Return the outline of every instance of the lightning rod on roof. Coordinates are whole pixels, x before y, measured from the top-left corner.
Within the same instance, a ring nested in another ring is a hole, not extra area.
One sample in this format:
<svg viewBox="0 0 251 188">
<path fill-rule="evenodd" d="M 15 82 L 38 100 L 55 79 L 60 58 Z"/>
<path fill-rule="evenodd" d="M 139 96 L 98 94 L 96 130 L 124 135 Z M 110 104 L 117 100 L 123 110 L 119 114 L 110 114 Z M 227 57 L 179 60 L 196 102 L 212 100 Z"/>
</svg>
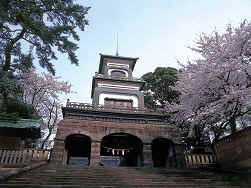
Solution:
<svg viewBox="0 0 251 188">
<path fill-rule="evenodd" d="M 116 56 L 119 56 L 118 49 L 118 34 L 117 32 L 117 36 L 116 47 Z"/>
</svg>

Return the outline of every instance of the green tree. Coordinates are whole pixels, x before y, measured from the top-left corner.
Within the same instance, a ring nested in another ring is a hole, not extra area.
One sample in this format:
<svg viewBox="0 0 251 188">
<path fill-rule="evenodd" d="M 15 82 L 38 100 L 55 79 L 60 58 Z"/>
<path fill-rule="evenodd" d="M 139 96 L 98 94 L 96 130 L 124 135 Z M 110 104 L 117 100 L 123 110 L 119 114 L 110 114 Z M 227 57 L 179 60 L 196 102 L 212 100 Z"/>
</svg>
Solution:
<svg viewBox="0 0 251 188">
<path fill-rule="evenodd" d="M 177 69 L 170 67 L 158 67 L 153 71 L 155 72 L 149 72 L 145 74 L 141 77 L 146 83 L 143 89 L 144 93 L 145 103 L 146 107 L 150 108 L 159 106 L 163 107 L 167 102 L 171 104 L 173 103 L 177 103 L 179 94 L 172 87 L 176 85 L 177 79 Z"/>
<path fill-rule="evenodd" d="M 17 78 L 18 77 L 14 76 L 11 72 L 8 72 L 0 71 L 0 93 L 3 97 L 5 100 L 8 96 L 12 96 L 16 98 L 21 95 L 22 91 L 22 89 L 18 83 Z"/>
<path fill-rule="evenodd" d="M 73 0 L 1 0 L 0 5 L 0 64 L 2 71 L 18 70 L 21 67 L 31 66 L 29 63 L 27 66 L 26 55 L 28 46 L 31 46 L 35 48 L 35 57 L 38 61 L 41 67 L 45 68 L 54 75 L 55 71 L 52 61 L 57 59 L 55 50 L 67 54 L 72 64 L 78 65 L 78 61 L 75 53 L 77 49 L 77 44 L 72 41 L 80 39 L 77 33 L 77 29 L 83 31 L 88 22 L 85 16 L 87 14 L 90 7 L 84 7 L 73 2 Z"/>
</svg>

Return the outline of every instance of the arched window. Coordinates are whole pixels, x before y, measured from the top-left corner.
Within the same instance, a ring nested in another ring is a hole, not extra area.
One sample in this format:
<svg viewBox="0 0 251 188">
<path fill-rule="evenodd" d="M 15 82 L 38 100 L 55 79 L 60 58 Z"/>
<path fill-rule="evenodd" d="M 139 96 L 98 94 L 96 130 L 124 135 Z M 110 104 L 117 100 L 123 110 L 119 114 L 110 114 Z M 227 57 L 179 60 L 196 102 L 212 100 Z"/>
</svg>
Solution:
<svg viewBox="0 0 251 188">
<path fill-rule="evenodd" d="M 114 77 L 126 77 L 126 73 L 122 71 L 117 70 L 113 70 L 111 73 L 111 76 Z"/>
</svg>

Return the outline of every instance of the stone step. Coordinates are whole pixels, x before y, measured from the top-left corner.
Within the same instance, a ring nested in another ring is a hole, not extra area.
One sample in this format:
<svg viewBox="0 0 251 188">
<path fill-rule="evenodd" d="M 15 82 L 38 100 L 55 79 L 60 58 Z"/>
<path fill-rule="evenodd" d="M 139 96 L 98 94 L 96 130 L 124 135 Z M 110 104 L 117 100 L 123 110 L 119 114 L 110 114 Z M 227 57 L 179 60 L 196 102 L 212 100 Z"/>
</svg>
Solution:
<svg viewBox="0 0 251 188">
<path fill-rule="evenodd" d="M 0 188 L 8 188 L 15 187 L 19 188 L 23 187 L 27 188 L 60 187 L 80 187 L 89 188 L 100 187 L 106 188 L 117 187 L 155 187 L 176 188 L 180 187 L 193 188 L 220 188 L 224 187 L 234 188 L 240 187 L 238 183 L 223 181 L 218 178 L 216 174 L 209 172 L 200 170 L 180 169 L 154 169 L 156 168 L 149 169 L 129 167 L 87 167 L 71 165 L 67 166 L 61 165 L 52 165 L 48 165 L 24 174 L 15 177 L 4 182 L 0 182 Z M 246 187 L 251 187 L 247 185 Z"/>
<path fill-rule="evenodd" d="M 83 177 L 96 175 L 94 176 L 98 177 L 112 177 L 110 176 L 115 174 L 113 173 L 108 173 L 104 172 L 104 174 L 100 173 L 101 174 L 93 173 L 81 173 L 83 172 L 75 173 L 66 173 L 58 171 L 58 172 L 53 173 L 49 173 L 43 172 L 38 174 L 38 173 L 31 174 L 30 176 L 37 177 L 44 177 L 52 175 L 56 175 L 59 177 Z M 158 176 L 166 176 L 178 178 L 181 177 L 194 178 L 198 178 L 198 179 L 202 178 L 203 179 L 207 178 L 211 178 L 215 176 L 216 175 L 210 176 L 193 176 L 189 175 L 171 174 L 158 174 Z M 116 173 L 116 175 L 125 176 L 139 177 L 143 175 L 146 177 L 154 177 L 157 175 L 155 174 L 148 174 L 140 172 L 136 172 L 138 173 L 130 173 L 132 174 L 124 173 Z"/>
<path fill-rule="evenodd" d="M 208 183 L 215 182 L 215 180 L 209 180 L 211 179 L 204 180 L 192 179 L 186 180 L 188 179 L 182 179 L 176 180 L 178 179 L 165 178 L 161 178 L 147 179 L 142 177 L 142 178 L 129 179 L 125 178 L 124 179 L 120 178 L 119 179 L 119 181 L 122 182 L 134 181 L 135 182 L 187 182 L 187 183 L 191 182 L 195 182 Z M 74 182 L 78 181 L 83 182 L 96 182 L 97 180 L 100 182 L 116 182 L 118 179 L 119 178 L 110 179 L 106 179 L 94 178 L 90 179 L 86 178 L 72 179 L 60 179 L 52 177 L 52 178 L 48 179 L 50 178 L 44 179 L 45 178 L 41 179 L 45 181 L 56 182 Z M 42 180 L 40 179 L 33 179 L 29 178 L 25 179 L 20 179 L 14 178 L 16 179 L 11 179 L 7 182 L 32 182 L 36 181 L 38 182 Z"/>
<path fill-rule="evenodd" d="M 62 180 L 68 180 L 66 181 L 72 180 L 76 180 L 80 179 L 87 180 L 97 180 L 95 179 L 103 180 L 107 180 L 112 181 L 116 180 L 118 176 L 114 177 L 105 178 L 101 177 L 93 177 L 89 176 L 83 177 L 59 177 L 55 175 L 56 176 L 46 177 L 36 177 L 30 176 L 20 177 L 16 177 L 15 180 L 25 181 L 26 180 L 28 181 L 34 179 L 40 179 L 49 180 L 53 178 L 53 179 Z M 155 177 L 147 177 L 143 176 L 135 177 L 125 176 L 123 177 L 119 176 L 120 179 L 127 178 L 125 179 L 132 178 L 136 180 L 147 180 L 162 179 L 167 179 L 171 181 L 174 180 L 178 181 L 182 180 L 187 181 L 205 181 L 203 182 L 210 181 L 215 181 L 218 179 L 214 178 L 197 178 L 177 177 L 161 177 L 161 176 L 157 178 Z"/>
<path fill-rule="evenodd" d="M 41 173 L 36 173 L 32 174 L 35 176 L 35 175 L 39 176 L 44 174 L 44 173 L 48 174 L 48 175 L 57 173 L 61 173 L 62 176 L 73 176 L 77 175 L 86 176 L 95 174 L 97 176 L 109 176 L 109 174 L 113 174 L 114 173 L 105 171 L 97 173 L 98 172 L 85 172 L 81 171 L 75 172 L 64 172 L 58 171 L 56 172 L 51 173 L 45 172 Z M 199 177 L 197 178 L 204 177 L 210 177 L 213 175 L 203 175 L 195 174 L 195 175 L 183 173 L 182 174 L 180 173 L 162 173 L 157 175 L 168 175 L 177 177 L 181 177 L 185 176 L 190 177 Z M 134 173 L 126 172 L 117 172 L 117 174 L 124 175 L 128 175 L 128 174 L 132 176 L 135 175 L 137 176 L 138 174 L 138 172 Z M 147 176 L 147 173 L 141 172 L 139 173 L 144 174 Z"/>
<path fill-rule="evenodd" d="M 8 185 L 18 184 L 19 185 L 23 184 L 27 185 L 34 184 L 44 185 L 42 184 L 51 185 L 82 185 L 80 184 L 89 185 L 100 185 L 98 186 L 105 185 L 141 185 L 173 185 L 184 185 L 182 186 L 188 185 L 192 186 L 193 185 L 198 185 L 202 186 L 211 185 L 209 184 L 203 184 L 201 183 L 199 184 L 195 182 L 191 183 L 181 182 L 157 182 L 159 181 L 153 182 L 135 182 L 131 181 L 125 182 L 102 182 L 98 181 L 94 182 L 58 182 L 39 182 L 33 181 L 35 182 L 8 182 Z M 0 185 L 2 185 L 1 183 Z"/>
<path fill-rule="evenodd" d="M 16 184 L 10 185 L 6 184 L 2 184 L 1 183 L 0 188 L 99 188 L 132 188 L 130 187 L 139 188 L 163 188 L 167 188 L 167 187 L 167 185 L 127 185 L 117 185 L 119 186 L 113 185 L 99 185 L 101 186 L 95 185 L 55 185 L 49 185 L 33 184 L 29 185 L 25 184 Z M 199 186 L 179 185 L 170 185 L 168 188 L 240 188 L 240 186 L 223 186 L 225 185 L 219 186 L 203 186 L 197 185 Z M 247 187 L 241 187 L 244 188 L 249 188 Z"/>
</svg>

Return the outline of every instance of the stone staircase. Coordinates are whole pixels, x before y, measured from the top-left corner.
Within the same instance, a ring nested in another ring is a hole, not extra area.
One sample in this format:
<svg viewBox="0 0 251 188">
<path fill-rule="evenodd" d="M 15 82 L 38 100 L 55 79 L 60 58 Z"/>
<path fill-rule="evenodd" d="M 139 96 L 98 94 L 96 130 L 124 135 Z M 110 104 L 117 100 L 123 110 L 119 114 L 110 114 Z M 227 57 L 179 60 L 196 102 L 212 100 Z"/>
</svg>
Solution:
<svg viewBox="0 0 251 188">
<path fill-rule="evenodd" d="M 187 169 L 172 169 L 144 168 L 122 167 L 90 167 L 71 165 L 56 165 L 50 164 L 9 179 L 0 183 L 0 188 L 67 188 L 77 188 L 81 187 L 86 188 L 92 188 L 96 187 L 103 188 L 109 188 L 116 187 L 120 188 L 139 187 L 146 188 L 150 187 L 181 188 L 207 188 L 244 187 L 251 188 L 251 184 L 241 179 L 236 179 L 235 176 L 228 174 L 216 174 L 212 172 L 199 170 Z"/>
</svg>

